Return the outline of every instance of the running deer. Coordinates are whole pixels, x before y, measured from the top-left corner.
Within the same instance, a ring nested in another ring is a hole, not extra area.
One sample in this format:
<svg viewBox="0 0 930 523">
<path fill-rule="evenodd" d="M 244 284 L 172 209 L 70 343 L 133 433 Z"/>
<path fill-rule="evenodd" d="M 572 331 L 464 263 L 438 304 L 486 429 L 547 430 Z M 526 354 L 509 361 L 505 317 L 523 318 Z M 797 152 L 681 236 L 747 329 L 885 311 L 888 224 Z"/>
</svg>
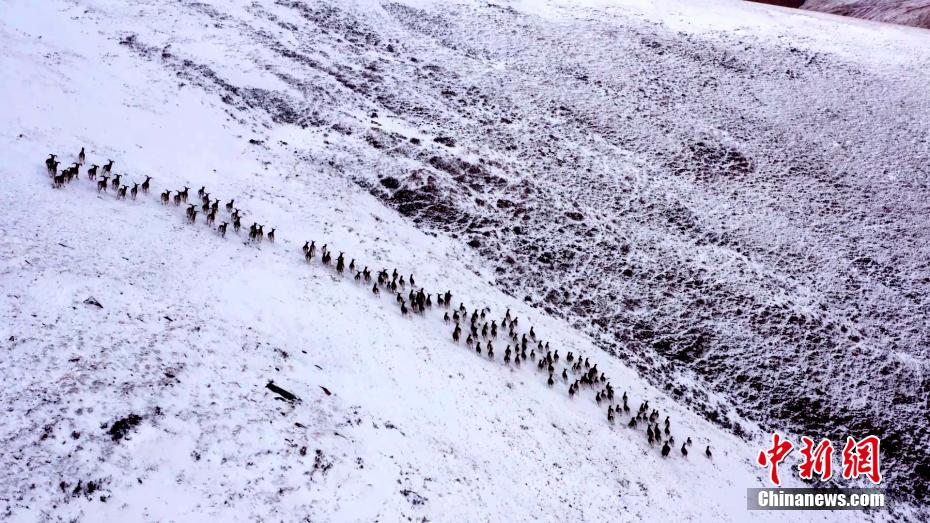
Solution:
<svg viewBox="0 0 930 523">
<path fill-rule="evenodd" d="M 82 147 L 78 155 L 78 162 L 81 166 L 85 163 L 85 151 L 84 147 Z"/>
<path fill-rule="evenodd" d="M 217 230 L 221 237 L 225 237 L 226 232 L 228 223 L 227 222 L 223 222 L 218 226 Z"/>
<path fill-rule="evenodd" d="M 113 179 L 111 183 L 111 187 L 116 190 L 120 185 L 122 175 L 118 174 L 116 174 Z"/>
<path fill-rule="evenodd" d="M 170 193 L 171 191 L 166 190 L 165 192 L 161 193 L 161 200 L 162 204 L 168 204 L 170 199 Z"/>
<path fill-rule="evenodd" d="M 92 180 L 91 181 L 95 180 L 97 173 L 98 165 L 94 164 L 92 164 L 88 170 L 87 172 L 88 180 Z"/>
<path fill-rule="evenodd" d="M 225 207 L 227 211 L 227 212 L 231 212 L 234 207 L 234 199 L 231 199 L 226 205 Z"/>
<path fill-rule="evenodd" d="M 179 197 L 180 195 L 180 200 L 184 202 L 185 203 L 187 202 L 188 196 L 189 187 L 185 186 L 183 191 L 178 191 Z"/>
<path fill-rule="evenodd" d="M 205 193 L 205 186 L 202 186 L 198 191 L 198 197 L 202 199 Z"/>
<path fill-rule="evenodd" d="M 272 228 L 270 232 L 269 232 L 267 236 L 270 243 L 274 243 L 275 239 L 275 228 Z"/>
<path fill-rule="evenodd" d="M 113 160 L 108 160 L 108 164 L 107 162 L 103 167 L 103 173 L 106 174 L 110 174 L 112 169 L 113 164 Z"/>
<path fill-rule="evenodd" d="M 197 210 L 192 210 L 188 218 L 189 222 L 192 224 L 196 222 L 196 216 L 198 212 Z"/>
<path fill-rule="evenodd" d="M 134 184 L 130 191 L 131 198 L 136 201 L 138 191 L 139 183 L 134 183 Z"/>
<path fill-rule="evenodd" d="M 126 193 L 128 186 L 122 185 L 118 190 L 117 195 L 117 199 L 125 199 L 126 197 Z"/>
<path fill-rule="evenodd" d="M 206 222 L 208 225 L 214 223 L 216 214 L 215 211 L 210 211 L 206 216 Z"/>
<path fill-rule="evenodd" d="M 149 190 L 150 186 L 150 182 L 152 178 L 151 176 L 146 176 L 146 178 L 142 184 L 141 183 L 142 192 L 147 194 Z"/>
<path fill-rule="evenodd" d="M 53 176 L 57 171 L 57 167 L 58 163 L 55 159 L 57 155 L 53 154 L 50 154 L 48 159 L 46 159 L 45 163 L 50 176 Z"/>
<path fill-rule="evenodd" d="M 97 182 L 97 186 L 98 194 L 101 190 L 105 192 L 107 191 L 107 189 L 109 176 L 103 176 L 102 179 Z"/>
</svg>

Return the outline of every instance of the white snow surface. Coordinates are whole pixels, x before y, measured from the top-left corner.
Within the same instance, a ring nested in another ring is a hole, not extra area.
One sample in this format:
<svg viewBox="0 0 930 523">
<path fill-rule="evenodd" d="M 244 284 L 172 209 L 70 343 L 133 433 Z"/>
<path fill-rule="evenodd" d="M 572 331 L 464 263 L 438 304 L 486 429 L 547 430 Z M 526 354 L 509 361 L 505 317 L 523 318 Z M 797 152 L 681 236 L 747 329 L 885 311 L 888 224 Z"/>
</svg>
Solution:
<svg viewBox="0 0 930 523">
<path fill-rule="evenodd" d="M 264 89 L 282 88 L 282 79 L 265 73 L 258 51 L 237 47 L 236 33 L 215 20 L 174 13 L 175 2 L 5 0 L 0 6 L 0 91 L 3 147 L 0 236 L 0 403 L 5 407 L 0 427 L 0 519 L 15 521 L 411 521 L 738 521 L 784 518 L 782 514 L 745 511 L 745 488 L 768 484 L 752 459 L 764 441 L 747 420 L 749 442 L 736 437 L 683 407 L 596 347 L 585 334 L 501 292 L 481 258 L 452 238 L 425 232 L 316 158 L 325 156 L 330 139 L 323 131 L 231 112 L 227 104 L 119 43 L 130 32 L 223 64 L 225 79 Z M 373 296 L 369 288 L 301 256 L 300 246 L 310 238 L 371 268 L 412 273 L 429 292 L 450 291 L 471 310 L 487 306 L 498 319 L 508 308 L 563 355 L 570 350 L 591 358 L 635 408 L 643 400 L 671 417 L 675 440 L 694 439 L 691 455 L 663 458 L 640 430 L 625 428 L 626 415 L 611 427 L 589 389 L 570 399 L 562 382 L 551 388 L 532 364 L 504 366 L 502 340 L 494 361 L 454 343 L 436 308 L 422 316 L 402 317 L 391 295 Z M 184 186 L 205 187 L 223 203 L 233 197 L 246 218 L 278 229 L 276 244 L 249 245 L 242 233 L 221 238 L 204 223 L 186 224 L 181 208 L 160 205 L 157 194 Z M 98 192 L 84 175 L 59 190 L 53 190 L 41 161 L 53 151 L 69 164 L 83 145 L 92 164 L 114 159 L 114 171 L 135 182 L 152 175 L 152 191 L 133 201 Z M 791 519 L 817 521 L 883 519 L 890 513 L 794 512 Z M 132 413 L 142 419 L 124 438 L 114 442 L 107 429 Z M 513 7 L 546 16 L 563 16 L 556 5 L 524 2 Z M 264 386 L 271 380 L 300 397 L 296 405 L 281 401 Z M 771 12 L 721 1 L 712 7 L 757 17 Z M 384 119 L 381 127 L 413 136 L 418 128 Z M 252 2 L 214 2 L 211 9 L 235 13 Z M 649 16 L 690 8 L 687 3 L 662 2 Z M 897 507 L 896 518 L 916 517 L 906 505 Z M 378 9 L 378 3 L 358 2 L 358 12 Z M 724 13 L 706 24 L 728 23 Z M 625 1 L 617 8 L 634 9 L 637 2 Z M 83 304 L 90 296 L 103 308 Z M 786 465 L 782 477 L 796 476 Z M 715 456 L 702 455 L 709 443 Z"/>
</svg>

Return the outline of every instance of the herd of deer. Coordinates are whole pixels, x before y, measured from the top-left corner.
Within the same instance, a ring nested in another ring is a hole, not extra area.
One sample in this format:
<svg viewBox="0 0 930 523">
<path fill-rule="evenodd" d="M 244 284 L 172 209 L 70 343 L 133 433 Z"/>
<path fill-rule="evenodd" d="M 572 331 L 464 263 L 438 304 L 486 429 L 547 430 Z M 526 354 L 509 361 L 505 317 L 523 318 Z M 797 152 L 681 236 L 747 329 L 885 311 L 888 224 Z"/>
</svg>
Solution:
<svg viewBox="0 0 930 523">
<path fill-rule="evenodd" d="M 465 345 L 479 355 L 485 354 L 490 361 L 495 359 L 494 344 L 502 335 L 506 343 L 503 365 L 520 367 L 522 362 L 533 361 L 537 370 L 548 376 L 547 383 L 552 388 L 557 380 L 556 367 L 560 361 L 558 350 L 551 350 L 548 342 L 538 339 L 533 326 L 521 334 L 518 329 L 520 318 L 512 317 L 509 308 L 498 325 L 497 319 L 490 319 L 490 308 L 476 309 L 469 315 L 463 302 L 449 314 L 453 294 L 448 290 L 444 293 L 436 293 L 436 307 L 446 309 L 442 321 L 454 324 L 451 338 L 456 345 L 460 342 L 464 323 L 469 327 Z M 613 424 L 617 416 L 630 413 L 626 391 L 615 404 L 615 391 L 605 373 L 598 371 L 596 363 L 592 366 L 588 358 L 568 352 L 560 374 L 561 381 L 569 384 L 567 394 L 572 398 L 584 388 L 595 391 L 594 401 L 600 406 L 607 401 L 606 415 L 608 423 Z M 377 297 L 384 291 L 393 293 L 402 316 L 412 313 L 423 315 L 433 306 L 432 294 L 417 288 L 413 273 L 406 279 L 395 269 L 389 274 L 386 268 L 378 272 L 370 291 Z M 644 423 L 649 444 L 661 444 L 661 455 L 666 458 L 675 442 L 669 416 L 665 417 L 663 431 L 657 421 L 661 414 L 646 401 L 639 405 L 637 414 L 631 417 L 626 426 L 633 429 Z M 88 179 L 96 182 L 98 192 L 107 191 L 108 184 L 117 192 L 117 199 L 125 199 L 128 188 L 130 197 L 135 200 L 140 190 L 148 194 L 152 177 L 148 176 L 140 183 L 133 182 L 132 187 L 121 185 L 122 175 L 112 173 L 113 159 L 102 166 L 99 181 L 97 171 L 100 166 L 93 164 L 87 170 Z M 81 148 L 77 161 L 59 173 L 57 156 L 53 154 L 46 160 L 46 167 L 56 189 L 79 177 L 79 169 L 85 162 L 85 150 Z M 202 205 L 188 204 L 186 215 L 189 223 L 195 223 L 198 213 L 204 213 L 207 225 L 214 225 L 221 200 L 212 198 L 204 186 L 197 191 Z M 183 190 L 161 192 L 161 204 L 179 206 L 187 203 L 189 187 L 184 186 Z M 358 269 L 354 257 L 347 266 L 356 283 L 372 284 L 372 274 L 368 267 Z M 249 241 L 275 241 L 275 228 L 264 234 L 263 225 L 253 222 L 249 229 Z M 224 205 L 235 232 L 241 229 L 241 213 L 232 199 Z M 301 247 L 305 261 L 312 262 L 316 254 L 316 241 L 308 241 Z M 321 261 L 324 266 L 331 266 L 333 253 L 324 244 L 321 248 Z M 346 269 L 344 252 L 339 252 L 334 269 L 340 276 Z M 689 436 L 680 447 L 681 454 L 686 457 L 692 442 Z M 222 222 L 216 229 L 219 235 L 225 237 L 229 222 Z M 709 459 L 712 455 L 709 444 L 704 451 Z M 404 295 L 409 284 L 409 294 Z"/>
<path fill-rule="evenodd" d="M 147 175 L 142 183 L 134 182 L 132 186 L 122 185 L 123 174 L 112 174 L 113 160 L 109 160 L 102 167 L 96 164 L 90 165 L 86 172 L 88 180 L 96 182 L 97 192 L 106 192 L 110 186 L 116 193 L 117 199 L 126 199 L 128 194 L 131 199 L 136 200 L 140 191 L 145 194 L 149 193 L 152 177 Z M 67 183 L 79 178 L 80 167 L 85 165 L 86 155 L 83 146 L 78 154 L 78 160 L 58 173 L 59 162 L 56 154 L 50 154 L 45 162 L 48 173 L 52 179 L 54 188 L 61 188 Z M 196 222 L 198 213 L 204 214 L 206 225 L 214 225 L 219 207 L 219 199 L 211 201 L 210 195 L 204 186 L 198 190 L 198 196 L 201 200 L 200 211 L 195 204 L 190 204 L 186 210 L 187 221 L 192 224 Z M 167 190 L 161 193 L 161 203 L 167 205 L 173 202 L 176 207 L 187 203 L 189 188 L 184 185 L 184 189 L 175 191 Z M 253 223 L 249 230 L 249 240 L 261 243 L 266 237 L 272 244 L 275 240 L 275 229 L 271 229 L 266 235 L 262 224 Z M 225 208 L 232 222 L 234 231 L 238 233 L 241 227 L 242 212 L 234 206 L 234 198 L 225 204 Z M 221 222 L 216 229 L 220 236 L 225 237 L 229 222 Z M 98 169 L 100 173 L 98 180 Z"/>
<path fill-rule="evenodd" d="M 533 327 L 521 334 L 518 330 L 519 318 L 512 317 L 509 308 L 498 325 L 497 319 L 490 319 L 490 309 L 475 310 L 469 315 L 463 303 L 451 316 L 446 312 L 442 320 L 453 324 L 452 339 L 457 344 L 461 338 L 463 324 L 468 324 L 469 333 L 464 344 L 480 355 L 484 353 L 490 361 L 495 358 L 494 345 L 500 333 L 507 345 L 504 351 L 503 365 L 520 367 L 522 362 L 534 362 L 537 370 L 548 376 L 547 383 L 552 388 L 558 379 L 569 384 L 567 392 L 569 397 L 574 397 L 584 387 L 594 391 L 594 399 L 599 407 L 607 402 L 606 419 L 612 425 L 618 415 L 630 413 L 627 392 L 623 393 L 622 397 L 615 403 L 615 391 L 605 373 L 598 371 L 597 364 L 592 365 L 587 357 L 577 356 L 572 352 L 567 352 L 559 379 L 556 373 L 560 358 L 558 350 L 551 350 L 549 343 L 538 339 Z M 657 421 L 660 416 L 658 409 L 650 409 L 648 401 L 641 403 L 635 416 L 631 416 L 627 426 L 634 430 L 640 423 L 645 423 L 647 439 L 650 445 L 660 444 L 662 457 L 668 456 L 675 441 L 671 431 L 670 417 L 666 415 L 663 432 Z M 681 454 L 687 457 L 692 441 L 689 436 L 680 447 Z M 705 449 L 705 456 L 709 459 L 712 455 L 709 444 Z M 447 308 L 450 302 L 447 294 L 445 302 Z"/>
<path fill-rule="evenodd" d="M 442 320 L 448 324 L 453 324 L 452 342 L 459 344 L 465 323 L 469 331 L 464 344 L 478 355 L 485 354 L 490 361 L 495 359 L 494 344 L 503 336 L 507 344 L 503 354 L 503 365 L 520 367 L 522 362 L 533 361 L 538 371 L 548 374 L 547 384 L 552 388 L 556 381 L 556 367 L 561 359 L 558 350 L 551 350 L 549 343 L 538 339 L 533 325 L 525 332 L 519 332 L 519 318 L 512 317 L 509 308 L 499 323 L 490 317 L 490 308 L 476 309 L 469 315 L 463 302 L 450 314 L 453 294 L 448 290 L 443 293 L 426 293 L 423 287 L 418 288 L 413 273 L 407 279 L 395 269 L 390 273 L 385 269 L 380 270 L 372 283 L 372 273 L 368 266 L 359 269 L 353 257 L 347 266 L 350 274 L 354 273 L 354 281 L 365 285 L 372 284 L 371 293 L 378 297 L 384 292 L 394 293 L 394 300 L 403 316 L 413 313 L 423 315 L 435 304 L 437 308 L 444 309 Z M 585 387 L 594 392 L 594 400 L 601 408 L 607 402 L 606 416 L 608 423 L 614 424 L 616 417 L 631 412 L 626 391 L 615 404 L 615 391 L 605 373 L 598 371 L 596 364 L 592 365 L 588 358 L 568 352 L 560 375 L 563 383 L 569 383 L 567 394 L 572 398 Z M 667 457 L 676 443 L 671 431 L 670 416 L 665 417 L 663 430 L 659 425 L 660 410 L 649 408 L 649 401 L 644 401 L 639 407 L 636 415 L 630 417 L 627 427 L 635 429 L 644 423 L 648 444 L 660 446 L 662 457 Z M 316 258 L 316 241 L 306 241 L 302 248 L 304 258 L 308 263 Z M 345 253 L 339 252 L 335 264 L 335 272 L 341 276 L 346 268 Z M 321 263 L 326 266 L 332 265 L 332 252 L 324 244 L 321 248 Z M 680 451 L 683 456 L 688 456 L 692 441 L 689 436 L 681 444 Z M 709 459 L 712 455 L 709 444 L 705 449 L 705 456 Z"/>
</svg>

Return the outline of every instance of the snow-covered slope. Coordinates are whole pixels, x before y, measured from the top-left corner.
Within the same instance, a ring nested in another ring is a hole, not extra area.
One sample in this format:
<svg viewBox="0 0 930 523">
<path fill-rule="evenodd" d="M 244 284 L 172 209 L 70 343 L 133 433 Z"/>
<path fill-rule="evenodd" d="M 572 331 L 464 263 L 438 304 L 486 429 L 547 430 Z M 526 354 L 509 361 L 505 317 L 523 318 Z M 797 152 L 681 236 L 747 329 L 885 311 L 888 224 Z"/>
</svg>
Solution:
<svg viewBox="0 0 930 523">
<path fill-rule="evenodd" d="M 802 8 L 806 10 L 879 22 L 906 25 L 930 30 L 930 1 L 926 0 L 748 0 L 754 2 L 792 8 Z"/>
<path fill-rule="evenodd" d="M 853 17 L 882 22 L 894 23 L 930 29 L 930 3 L 926 0 L 806 0 L 802 7 L 811 10 L 833 14 Z"/>
<path fill-rule="evenodd" d="M 656 177 L 654 152 L 618 147 L 672 134 L 666 99 L 624 92 L 663 131 L 648 131 L 636 121 L 611 136 L 615 114 L 592 115 L 609 93 L 612 57 L 591 51 L 612 34 L 663 54 L 668 30 L 648 20 L 688 25 L 688 4 L 663 4 L 647 14 L 630 4 L 576 10 L 558 6 L 419 3 L 183 2 L 113 2 L 6 2 L 0 23 L 2 144 L 0 327 L 2 391 L 0 513 L 11 520 L 439 520 L 736 520 L 773 516 L 745 511 L 745 487 L 764 485 L 752 459 L 762 440 L 754 420 L 793 430 L 804 423 L 744 408 L 741 395 L 641 347 L 613 359 L 600 317 L 568 301 L 547 312 L 535 298 L 546 281 L 600 298 L 605 308 L 616 308 L 610 277 L 599 287 L 585 270 L 624 233 L 678 253 L 655 215 L 613 213 L 591 191 L 631 190 L 649 206 L 661 195 L 675 201 L 674 180 Z M 560 378 L 552 388 L 533 364 L 503 365 L 503 339 L 493 361 L 453 342 L 440 310 L 404 318 L 392 298 L 301 256 L 300 247 L 309 238 L 372 268 L 412 273 L 429 292 L 450 291 L 471 310 L 487 306 L 496 319 L 509 309 L 561 353 L 585 354 L 636 407 L 644 400 L 670 417 L 676 442 L 692 437 L 691 455 L 662 458 L 640 427 L 611 426 L 588 388 L 572 399 Z M 278 229 L 276 244 L 248 245 L 242 233 L 220 238 L 209 226 L 185 223 L 182 208 L 160 205 L 157 194 L 185 186 L 206 188 L 223 202 L 234 197 L 246 218 Z M 86 176 L 54 191 L 40 161 L 54 151 L 68 164 L 83 145 L 92 164 L 112 159 L 128 181 L 153 176 L 153 192 L 127 202 L 97 191 Z M 541 266 L 505 239 L 504 223 L 540 238 L 598 238 L 590 258 L 555 268 Z M 746 69 L 734 54 L 719 56 L 702 45 L 732 38 L 716 33 L 716 18 L 690 38 L 716 67 Z M 920 79 L 923 56 L 890 55 Z M 919 509 L 902 502 L 891 512 L 867 517 L 920 517 Z M 283 402 L 265 386 L 270 380 L 300 397 L 300 403 Z M 861 519 L 858 513 L 801 513 L 810 520 Z M 655 317 L 676 321 L 678 308 L 649 303 Z M 592 227 L 580 229 L 574 216 L 553 219 L 546 208 L 579 213 Z M 895 354 L 919 375 L 925 354 Z M 667 92 L 671 81 L 657 75 L 641 84 Z M 914 78 L 903 74 L 892 97 L 908 93 Z M 890 35 L 881 44 L 909 48 L 908 36 Z M 779 264 L 752 263 L 765 281 Z M 765 20 L 769 11 L 753 6 L 746 20 Z M 915 124 L 904 117 L 893 130 L 903 134 Z M 900 478 L 914 459 L 885 473 Z M 569 56 L 567 42 L 592 55 Z M 647 266 L 657 251 L 634 254 Z M 723 12 L 738 4 L 723 1 L 712 7 Z M 746 205 L 734 188 L 731 205 Z M 598 22 L 607 12 L 616 28 Z M 823 42 L 839 55 L 843 45 Z M 83 303 L 93 296 L 103 308 Z"/>
</svg>

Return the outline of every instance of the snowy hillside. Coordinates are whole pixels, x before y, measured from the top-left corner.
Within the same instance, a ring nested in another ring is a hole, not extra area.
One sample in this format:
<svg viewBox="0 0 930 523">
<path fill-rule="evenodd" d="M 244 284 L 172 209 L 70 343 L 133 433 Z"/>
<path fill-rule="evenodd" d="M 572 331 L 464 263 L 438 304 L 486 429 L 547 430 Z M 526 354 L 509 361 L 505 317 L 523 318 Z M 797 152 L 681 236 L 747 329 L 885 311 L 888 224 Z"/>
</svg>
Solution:
<svg viewBox="0 0 930 523">
<path fill-rule="evenodd" d="M 803 5 L 804 9 L 883 22 L 894 23 L 930 29 L 930 3 L 926 0 L 806 0 Z"/>
<path fill-rule="evenodd" d="M 748 1 L 791 8 L 801 8 L 812 11 L 856 18 L 872 21 L 905 25 L 926 29 L 930 29 L 930 1 L 926 0 L 748 0 Z M 842 24 L 837 29 L 842 30 Z"/>
<path fill-rule="evenodd" d="M 861 24 L 838 36 L 832 19 L 721 0 L 697 8 L 688 2 L 592 2 L 582 7 L 538 2 L 161 2 L 11 0 L 0 17 L 2 128 L 0 259 L 1 392 L 0 515 L 9 520 L 560 521 L 741 521 L 784 516 L 745 510 L 745 488 L 766 485 L 753 459 L 769 429 L 827 437 L 874 432 L 884 437 L 885 475 L 898 503 L 887 513 L 796 512 L 802 520 L 921 519 L 930 476 L 927 442 L 928 253 L 928 49 L 924 35 Z M 308 239 L 368 268 L 416 275 L 417 284 L 501 322 L 507 310 L 520 319 L 517 336 L 533 331 L 560 353 L 552 387 L 533 361 L 504 363 L 505 333 L 494 340 L 494 358 L 457 342 L 437 303 L 423 314 L 402 314 L 394 295 L 302 255 Z M 220 202 L 216 225 L 231 221 L 225 201 L 243 210 L 243 230 L 225 236 L 158 195 L 188 187 L 193 204 L 202 185 Z M 613 402 L 595 403 L 596 385 L 569 396 L 569 350 L 594 362 L 618 392 Z M 666 459 L 629 420 L 643 401 L 670 421 L 675 444 Z M 151 192 L 124 199 L 86 179 L 87 165 L 110 161 L 129 187 L 151 175 Z M 42 162 L 52 152 L 68 167 L 83 146 L 88 156 L 78 178 L 55 190 Z M 246 230 L 254 221 L 276 230 L 276 242 L 249 243 Z M 632 410 L 609 424 L 606 409 L 626 392 Z M 300 398 L 289 402 L 266 386 L 270 381 Z"/>
</svg>

